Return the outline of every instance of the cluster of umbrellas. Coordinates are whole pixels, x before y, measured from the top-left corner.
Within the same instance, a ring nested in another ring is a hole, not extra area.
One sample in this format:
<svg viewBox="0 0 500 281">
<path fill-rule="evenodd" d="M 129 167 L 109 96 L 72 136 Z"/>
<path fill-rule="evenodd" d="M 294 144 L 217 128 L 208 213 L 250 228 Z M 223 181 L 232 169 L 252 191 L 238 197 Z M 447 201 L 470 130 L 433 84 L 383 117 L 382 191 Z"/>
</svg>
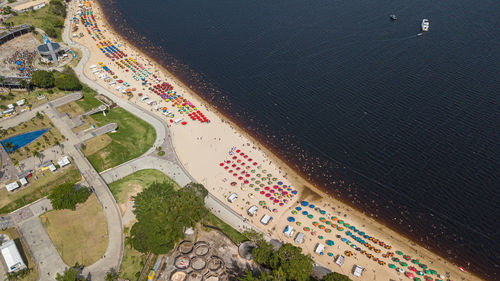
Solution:
<svg viewBox="0 0 500 281">
<path fill-rule="evenodd" d="M 178 109 L 176 110 L 181 114 L 187 114 L 194 121 L 198 120 L 202 123 L 209 122 L 209 120 L 202 112 L 198 110 L 196 106 L 188 100 L 178 94 L 173 90 L 173 86 L 168 83 L 164 82 L 162 84 L 158 84 L 148 89 L 150 90 L 158 95 L 163 99 L 168 102 L 172 102 L 173 107 Z"/>
<path fill-rule="evenodd" d="M 436 270 L 432 269 L 428 269 L 428 265 L 420 263 L 419 259 L 412 259 L 409 255 L 405 255 L 402 251 L 396 251 L 396 254 L 402 256 L 402 260 L 397 257 L 392 257 L 392 261 L 399 264 L 401 267 L 398 268 L 395 264 L 389 264 L 390 269 L 395 269 L 402 273 L 404 272 L 403 267 L 408 267 L 408 271 L 404 274 L 409 278 L 411 278 L 417 281 L 422 281 L 418 276 L 424 276 L 424 280 L 429 281 L 443 281 L 437 278 L 444 278 L 444 276 L 439 274 Z M 410 266 L 407 262 L 410 262 L 414 264 Z M 437 276 L 433 279 L 432 275 Z M 420 269 L 416 268 L 420 266 Z"/>
<path fill-rule="evenodd" d="M 219 166 L 226 170 L 244 185 L 249 184 L 248 186 L 254 189 L 259 194 L 264 196 L 273 203 L 283 207 L 297 192 L 289 186 L 284 184 L 276 178 L 269 174 L 263 176 L 257 171 L 262 168 L 262 167 L 249 156 L 239 149 L 233 148 L 232 151 L 232 155 L 231 159 L 220 163 Z M 234 181 L 230 184 L 235 187 L 238 183 Z M 266 173 L 266 170 L 261 170 L 261 172 Z M 295 218 L 291 217 L 289 218 L 295 221 Z"/>
<path fill-rule="evenodd" d="M 81 19 L 88 32 L 92 39 L 96 40 L 96 38 L 100 40 L 105 38 L 102 34 L 102 33 L 98 26 L 94 16 L 93 15 L 92 6 L 90 1 L 85 1 L 83 2 L 85 7 L 81 16 Z M 93 31 L 95 32 L 91 32 L 91 30 Z"/>
<path fill-rule="evenodd" d="M 119 49 L 112 43 L 108 40 L 104 40 L 106 41 L 101 41 L 96 44 L 99 49 L 102 52 L 108 57 L 111 59 L 119 59 L 124 58 L 127 56 L 124 52 Z"/>
</svg>

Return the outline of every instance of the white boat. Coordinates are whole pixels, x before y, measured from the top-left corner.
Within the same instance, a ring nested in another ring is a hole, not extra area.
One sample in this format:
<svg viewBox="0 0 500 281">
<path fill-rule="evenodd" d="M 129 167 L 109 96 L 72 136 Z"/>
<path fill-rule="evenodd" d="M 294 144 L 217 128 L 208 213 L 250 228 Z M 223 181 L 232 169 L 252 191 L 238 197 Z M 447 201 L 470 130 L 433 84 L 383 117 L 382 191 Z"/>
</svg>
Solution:
<svg viewBox="0 0 500 281">
<path fill-rule="evenodd" d="M 429 20 L 427 19 L 423 19 L 421 25 L 422 32 L 423 31 L 425 32 L 429 30 Z"/>
</svg>

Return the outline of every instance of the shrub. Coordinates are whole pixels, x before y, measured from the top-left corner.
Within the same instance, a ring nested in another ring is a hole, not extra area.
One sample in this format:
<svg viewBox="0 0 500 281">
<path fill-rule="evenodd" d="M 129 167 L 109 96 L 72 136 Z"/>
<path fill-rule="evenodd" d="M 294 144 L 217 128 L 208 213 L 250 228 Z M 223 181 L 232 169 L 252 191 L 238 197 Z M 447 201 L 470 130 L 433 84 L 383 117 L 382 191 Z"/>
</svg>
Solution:
<svg viewBox="0 0 500 281">
<path fill-rule="evenodd" d="M 51 192 L 48 197 L 51 201 L 53 208 L 57 210 L 64 209 L 68 209 L 75 210 L 77 204 L 85 202 L 90 195 L 90 190 L 85 187 L 80 187 L 77 191 L 74 185 L 70 183 L 66 183 L 55 187 Z"/>
</svg>

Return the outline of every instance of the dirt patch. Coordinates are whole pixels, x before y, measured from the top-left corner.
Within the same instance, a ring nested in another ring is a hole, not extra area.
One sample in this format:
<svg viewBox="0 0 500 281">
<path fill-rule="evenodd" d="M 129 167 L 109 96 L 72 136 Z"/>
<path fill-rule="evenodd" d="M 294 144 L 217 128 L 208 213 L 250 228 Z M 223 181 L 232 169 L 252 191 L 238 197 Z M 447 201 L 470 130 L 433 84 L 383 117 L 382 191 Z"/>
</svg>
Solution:
<svg viewBox="0 0 500 281">
<path fill-rule="evenodd" d="M 131 197 L 135 196 L 144 189 L 143 188 L 141 185 L 134 183 L 132 183 L 128 185 L 129 188 L 130 186 L 132 191 L 127 194 L 127 198 L 129 198 L 126 202 L 118 203 L 122 216 L 124 215 L 128 208 L 132 208 L 133 206 L 133 201 L 131 201 Z"/>
<path fill-rule="evenodd" d="M 19 68 L 27 68 L 31 67 L 32 63 L 26 62 L 28 64 L 17 65 L 16 62 L 18 59 L 22 59 L 23 55 L 20 55 L 20 52 L 36 52 L 36 47 L 40 44 L 36 38 L 34 37 L 32 33 L 28 33 L 11 40 L 0 46 L 0 75 L 7 76 L 13 76 L 20 77 L 25 76 L 26 72 L 20 71 Z M 12 58 L 17 58 L 16 61 L 11 61 Z"/>
<path fill-rule="evenodd" d="M 91 155 L 95 153 L 105 147 L 112 142 L 112 140 L 107 134 L 103 134 L 105 135 L 98 136 L 91 139 L 85 142 L 85 147 L 86 145 L 84 152 L 85 155 Z M 105 159 L 107 155 L 100 155 L 102 159 Z M 100 153 L 103 154 L 108 154 L 106 153 Z"/>
</svg>

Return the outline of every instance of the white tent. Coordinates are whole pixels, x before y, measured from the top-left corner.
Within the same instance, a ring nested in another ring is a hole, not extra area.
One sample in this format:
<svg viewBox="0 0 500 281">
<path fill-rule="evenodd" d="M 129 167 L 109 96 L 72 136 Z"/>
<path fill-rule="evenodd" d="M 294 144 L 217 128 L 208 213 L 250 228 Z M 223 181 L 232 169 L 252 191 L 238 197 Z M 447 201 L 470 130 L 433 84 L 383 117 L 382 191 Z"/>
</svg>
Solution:
<svg viewBox="0 0 500 281">
<path fill-rule="evenodd" d="M 325 247 L 323 244 L 319 243 L 318 242 L 315 248 L 315 253 L 319 255 L 322 255 Z"/>
<path fill-rule="evenodd" d="M 28 180 L 27 182 L 26 178 L 22 177 L 24 178 L 20 178 L 20 181 L 21 185 L 25 186 L 26 185 L 28 184 Z"/>
<path fill-rule="evenodd" d="M 247 210 L 249 211 L 247 211 L 250 216 L 256 215 L 254 214 L 257 212 L 258 208 L 255 204 L 254 206 L 252 206 Z"/>
<path fill-rule="evenodd" d="M 14 240 L 9 240 L 6 242 L 4 242 L 0 248 L 3 257 L 9 273 L 17 271 L 26 268 L 26 267 L 16 246 Z"/>
<path fill-rule="evenodd" d="M 292 237 L 294 233 L 294 230 L 292 226 L 289 225 L 285 228 L 284 233 L 285 235 L 289 237 Z"/>
<path fill-rule="evenodd" d="M 70 162 L 67 156 L 60 158 L 57 162 L 60 167 L 63 167 L 69 164 L 70 164 Z"/>
<path fill-rule="evenodd" d="M 357 277 L 360 277 L 362 272 L 363 272 L 363 268 L 357 265 L 355 265 L 355 269 L 354 270 L 353 275 Z"/>
<path fill-rule="evenodd" d="M 14 190 L 18 188 L 19 188 L 19 183 L 18 185 L 17 181 L 10 183 L 6 185 L 6 188 L 9 192 Z"/>
<path fill-rule="evenodd" d="M 267 225 L 273 218 L 270 216 L 266 214 L 261 218 L 260 222 L 265 225 Z"/>
<path fill-rule="evenodd" d="M 238 194 L 236 193 L 231 194 L 228 198 L 228 200 L 231 204 L 232 203 L 238 198 Z"/>
</svg>

